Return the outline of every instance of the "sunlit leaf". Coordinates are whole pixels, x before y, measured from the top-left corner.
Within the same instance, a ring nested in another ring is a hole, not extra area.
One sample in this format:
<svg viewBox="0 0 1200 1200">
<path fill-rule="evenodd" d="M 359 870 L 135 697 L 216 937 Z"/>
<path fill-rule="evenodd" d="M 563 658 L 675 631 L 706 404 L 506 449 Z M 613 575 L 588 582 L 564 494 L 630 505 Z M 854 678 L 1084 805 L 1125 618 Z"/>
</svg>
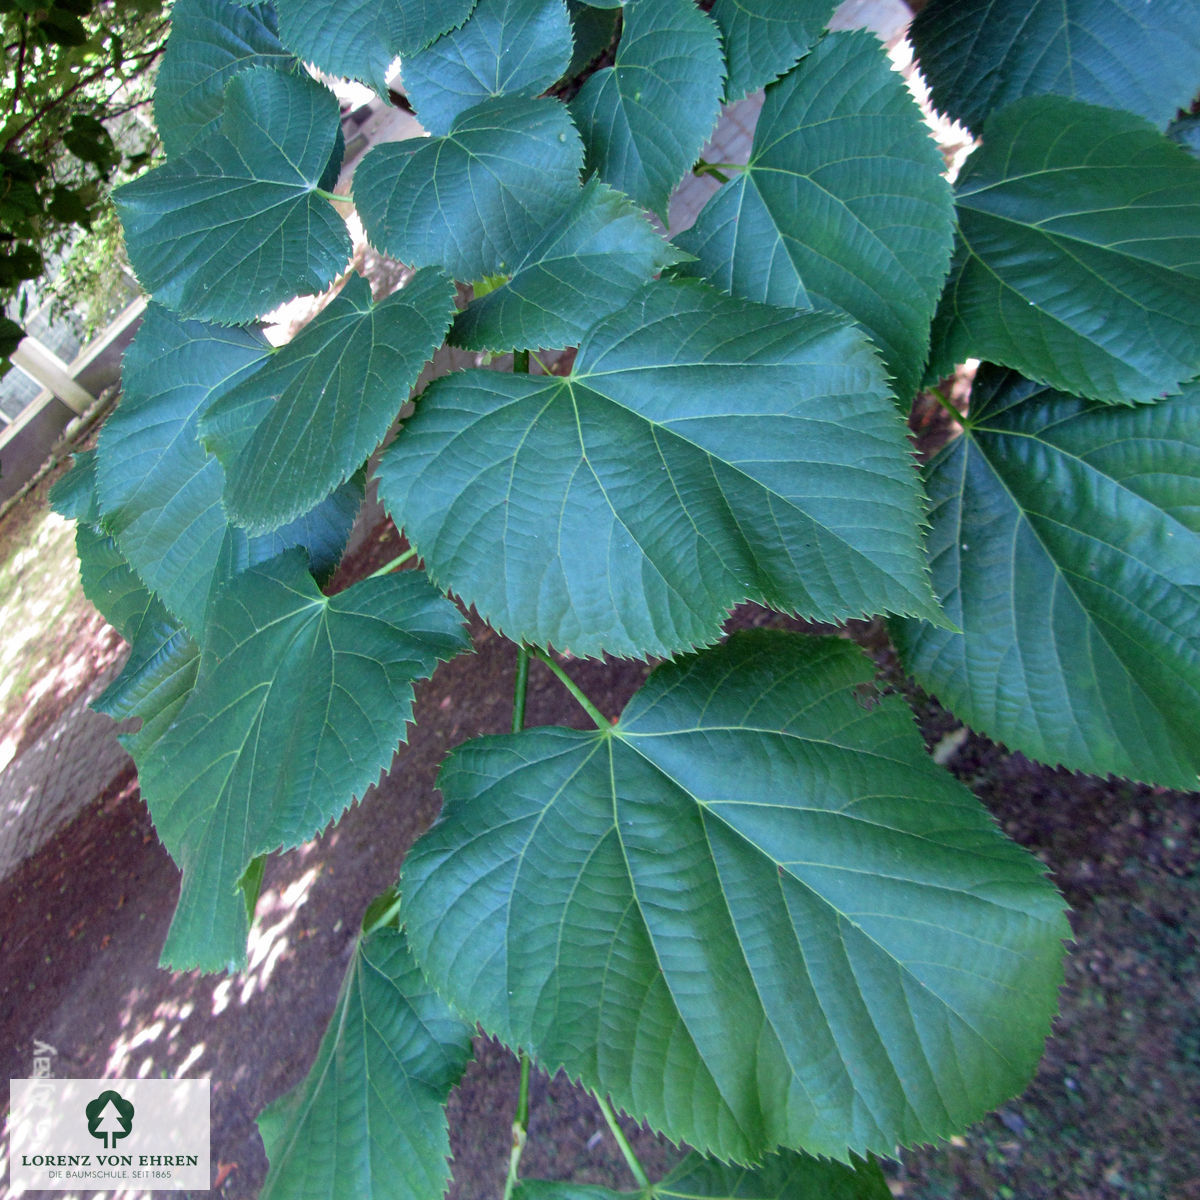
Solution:
<svg viewBox="0 0 1200 1200">
<path fill-rule="evenodd" d="M 789 75 L 768 87 L 749 162 L 705 207 L 693 227 L 676 241 L 699 260 L 682 270 L 705 275 L 719 287 L 746 298 L 780 305 L 834 307 L 850 313 L 875 340 L 896 383 L 896 395 L 905 402 L 916 392 L 927 355 L 930 323 L 946 276 L 954 239 L 952 193 L 942 176 L 943 162 L 909 93 L 873 34 L 857 32 L 829 35 Z"/>
<path fill-rule="evenodd" d="M 257 1119 L 271 1164 L 261 1200 L 276 1200 L 302 1195 L 310 1200 L 428 1200 L 442 1196 L 449 1181 L 449 1143 L 444 1106 L 471 1056 L 471 1029 L 434 993 L 414 964 L 402 933 L 383 928 L 359 939 L 313 1067 L 301 1084 L 269 1106 Z"/>
<path fill-rule="evenodd" d="M 874 354 L 858 331 L 833 314 L 800 314 L 727 298 L 697 282 L 652 283 L 623 309 L 591 329 L 567 378 L 517 376 L 482 370 L 457 373 L 432 384 L 379 466 L 380 495 L 435 577 L 513 639 L 566 648 L 579 655 L 669 653 L 716 639 L 730 606 L 747 597 L 824 620 L 876 611 L 920 612 L 936 620 L 918 533 L 921 505 L 904 430 Z"/>
<path fill-rule="evenodd" d="M 226 87 L 221 129 L 114 193 L 131 262 L 145 288 L 154 292 L 157 301 L 186 315 L 224 323 L 247 322 L 301 292 L 321 291 L 346 264 L 352 247 L 344 221 L 317 191 L 338 142 L 340 122 L 337 98 L 311 79 L 256 66 L 236 73 Z"/>
<path fill-rule="evenodd" d="M 1041 1054 L 1062 978 L 1063 904 L 1038 861 L 1004 836 L 974 796 L 929 760 L 905 703 L 893 695 L 862 705 L 872 665 L 847 641 L 761 631 L 659 668 L 613 726 L 588 732 L 550 728 L 470 742 L 453 752 L 438 778 L 445 801 L 442 819 L 408 854 L 402 876 L 410 944 L 432 984 L 469 1020 L 608 1095 L 632 1116 L 718 1157 L 747 1161 L 780 1146 L 836 1157 L 948 1136 L 1025 1086 Z"/>
<path fill-rule="evenodd" d="M 455 344 L 469 349 L 484 350 L 570 346 L 579 342 L 590 325 L 627 304 L 653 274 L 682 257 L 679 252 L 655 231 L 632 202 L 593 178 L 580 193 L 575 204 L 532 245 L 522 261 L 513 265 L 511 280 L 477 298 L 455 319 L 450 338 Z"/>
<path fill-rule="evenodd" d="M 587 169 L 664 218 L 669 194 L 694 163 L 716 122 L 725 73 L 717 27 L 689 0 L 628 0 L 623 9 L 623 30 L 614 65 L 592 74 L 570 106 L 587 148 Z"/>
<path fill-rule="evenodd" d="M 371 240 L 376 247 L 414 266 L 440 266 L 455 278 L 469 280 L 503 272 L 522 259 L 550 223 L 571 203 L 577 192 L 583 148 L 565 107 L 555 100 L 506 97 L 485 102 L 461 114 L 445 138 L 413 139 L 374 147 L 355 171 L 355 203 Z"/>
<path fill-rule="evenodd" d="M 502 95 L 537 96 L 564 74 L 572 54 L 571 26 L 564 0 L 478 0 L 470 18 L 458 29 L 444 35 L 424 50 L 409 57 L 404 64 L 404 85 L 422 123 L 432 134 L 445 135 L 459 114 L 485 100 Z"/>
<path fill-rule="evenodd" d="M 248 927 L 238 881 L 254 856 L 311 839 L 375 782 L 404 736 L 412 705 L 412 683 L 467 646 L 458 612 L 416 571 L 367 579 L 329 598 L 317 591 L 300 551 L 292 551 L 236 576 L 217 597 L 205 630 L 197 685 L 181 714 L 140 768 L 140 783 L 160 838 L 183 870 L 182 892 L 162 956 L 173 968 L 217 970 L 243 964 Z"/>
<path fill-rule="evenodd" d="M 297 66 L 295 58 L 278 40 L 274 10 L 268 5 L 243 5 L 227 0 L 176 0 L 171 12 L 171 30 L 156 78 L 154 105 L 155 125 L 168 153 L 175 156 L 218 129 L 223 115 L 225 86 L 236 73 L 255 66 L 287 71 Z"/>
<path fill-rule="evenodd" d="M 309 510 L 353 474 L 381 441 L 406 400 L 423 366 L 443 340 L 454 311 L 452 284 L 438 271 L 421 271 L 403 288 L 375 305 L 367 282 L 356 276 L 303 331 L 208 404 L 199 423 L 201 437 L 225 467 L 224 504 L 233 521 L 254 533 L 276 528 Z"/>
</svg>

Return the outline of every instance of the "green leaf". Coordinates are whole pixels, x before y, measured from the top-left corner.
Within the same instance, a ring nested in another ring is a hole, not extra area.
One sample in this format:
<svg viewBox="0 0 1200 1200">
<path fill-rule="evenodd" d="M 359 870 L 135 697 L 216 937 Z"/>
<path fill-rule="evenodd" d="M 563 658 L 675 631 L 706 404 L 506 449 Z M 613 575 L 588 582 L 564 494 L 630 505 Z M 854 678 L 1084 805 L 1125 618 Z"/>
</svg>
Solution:
<svg viewBox="0 0 1200 1200">
<path fill-rule="evenodd" d="M 225 475 L 216 456 L 206 453 L 196 437 L 198 424 L 209 405 L 266 362 L 270 347 L 252 332 L 185 321 L 153 304 L 124 360 L 122 400 L 101 431 L 96 462 L 99 507 L 104 523 L 137 573 L 198 639 L 213 595 L 235 573 L 297 544 L 309 548 L 311 569 L 320 574 L 333 568 L 341 554 L 362 497 L 362 481 L 354 479 L 312 512 L 266 537 L 252 537 L 230 523 L 221 503 Z"/>
<path fill-rule="evenodd" d="M 161 302 L 185 315 L 229 324 L 253 319 L 300 292 L 320 291 L 345 267 L 352 246 L 342 218 L 315 192 L 336 147 L 341 124 L 335 96 L 310 79 L 257 67 L 239 71 L 226 86 L 221 129 L 114 193 L 131 262 L 142 283 Z"/>
<path fill-rule="evenodd" d="M 460 113 L 492 97 L 504 95 L 537 96 L 556 82 L 568 67 L 572 52 L 571 25 L 564 0 L 478 0 L 470 18 L 458 29 L 444 35 L 426 49 L 409 57 L 404 64 L 404 87 L 424 127 L 435 135 L 446 135 Z"/>
<path fill-rule="evenodd" d="M 200 652 L 194 642 L 160 602 L 145 587 L 119 553 L 115 541 L 97 529 L 81 524 L 77 531 L 76 543 L 81 565 L 81 575 L 85 593 L 132 647 L 122 670 L 91 706 L 119 721 L 137 717 L 143 722 L 137 732 L 120 734 L 118 739 L 140 765 L 169 727 L 194 687 Z"/>
<path fill-rule="evenodd" d="M 828 35 L 789 75 L 768 87 L 748 166 L 707 203 L 694 227 L 676 241 L 699 260 L 684 272 L 702 273 L 719 287 L 748 299 L 803 308 L 812 305 L 845 309 L 876 340 L 903 402 L 916 392 L 928 350 L 929 327 L 951 258 L 954 226 L 952 199 L 939 154 L 908 91 L 873 34 L 863 31 Z"/>
<path fill-rule="evenodd" d="M 67 519 L 97 526 L 101 520 L 96 488 L 96 451 L 90 450 L 73 452 L 71 468 L 51 487 L 48 497 L 49 505 L 54 512 Z"/>
<path fill-rule="evenodd" d="M 466 280 L 503 272 L 519 260 L 576 196 L 583 148 L 565 107 L 555 100 L 508 97 L 486 101 L 460 115 L 446 137 L 387 144 L 372 148 L 355 172 L 355 203 L 369 237 L 376 248 L 415 266 L 440 266 L 455 278 Z"/>
<path fill-rule="evenodd" d="M 408 854 L 401 879 L 412 951 L 431 982 L 469 1020 L 608 1095 L 634 1117 L 722 1159 L 749 1160 L 780 1146 L 838 1158 L 951 1135 L 1027 1084 L 1041 1053 L 1062 979 L 1063 904 L 1037 860 L 1002 835 L 971 793 L 930 761 L 901 699 L 885 695 L 870 712 L 860 698 L 873 673 L 869 661 L 843 640 L 758 631 L 657 669 L 614 726 L 589 732 L 549 728 L 471 742 L 453 752 L 438 778 L 445 801 L 442 819 Z"/>
<path fill-rule="evenodd" d="M 627 304 L 653 274 L 682 258 L 678 251 L 659 235 L 630 200 L 594 178 L 587 183 L 576 200 L 513 267 L 509 282 L 476 299 L 456 318 L 450 336 L 455 345 L 478 351 L 578 345 L 589 326 Z"/>
<path fill-rule="evenodd" d="M 983 147 L 968 158 L 956 188 L 961 240 L 934 327 L 935 363 L 941 368 L 973 356 L 1006 365 L 1039 382 L 1093 399 L 1120 402 L 1154 399 L 1200 373 L 1200 162 L 1137 117 L 1054 97 L 1021 100 L 996 114 L 986 125 Z"/>
<path fill-rule="evenodd" d="M 1002 4 L 972 4 L 951 0 L 931 0 L 912 23 L 911 36 L 937 107 L 974 130 L 981 129 L 988 114 L 1025 96 L 1052 93 L 1088 103 L 1132 111 L 1163 129 L 1178 110 L 1188 108 L 1200 87 L 1200 4 L 1195 0 L 1077 0 L 1007 0 Z"/>
<path fill-rule="evenodd" d="M 890 1200 L 891 1194 L 878 1164 L 855 1160 L 852 1166 L 784 1151 L 750 1167 L 734 1166 L 692 1153 L 652 1189 L 655 1200 Z M 597 1186 L 545 1180 L 523 1179 L 514 1191 L 512 1200 L 634 1200 L 644 1193 L 619 1192 Z"/>
<path fill-rule="evenodd" d="M 25 331 L 19 324 L 6 317 L 0 316 L 0 359 L 7 359 L 18 347 L 25 336 Z"/>
<path fill-rule="evenodd" d="M 467 371 L 434 382 L 380 464 L 380 496 L 437 579 L 513 640 L 567 648 L 580 656 L 667 654 L 716 639 L 729 608 L 747 598 L 828 621 L 884 609 L 936 617 L 918 534 L 922 507 L 904 431 L 875 357 L 859 333 L 834 314 L 797 314 L 722 296 L 691 281 L 653 284 L 588 334 L 568 378 Z"/>
<path fill-rule="evenodd" d="M 218 130 L 224 111 L 225 86 L 236 73 L 252 67 L 267 67 L 289 72 L 297 62 L 278 40 L 274 10 L 263 5 L 246 6 L 227 0 L 177 0 L 172 10 L 171 30 L 157 75 L 154 98 L 155 125 L 169 155 L 177 155 Z"/>
<path fill-rule="evenodd" d="M 314 1064 L 304 1081 L 265 1110 L 257 1119 L 271 1164 L 261 1200 L 303 1195 L 311 1200 L 430 1200 L 442 1196 L 449 1180 L 448 1158 L 450 1151 L 444 1105 L 471 1057 L 471 1031 L 432 990 L 413 962 L 403 934 L 383 928 L 359 940 Z"/>
<path fill-rule="evenodd" d="M 663 1200 L 890 1200 L 891 1194 L 879 1164 L 856 1159 L 849 1165 L 789 1152 L 770 1156 L 754 1166 L 738 1167 L 692 1154 L 656 1186 L 655 1195 Z"/>
<path fill-rule="evenodd" d="M 817 42 L 837 5 L 836 0 L 714 0 L 710 11 L 721 31 L 728 73 L 725 88 L 725 100 L 732 103 L 787 73 Z"/>
<path fill-rule="evenodd" d="M 163 962 L 177 969 L 217 970 L 243 964 L 248 929 L 238 881 L 254 856 L 309 840 L 375 782 L 403 737 L 412 708 L 412 682 L 431 673 L 437 661 L 458 654 L 467 644 L 458 612 L 414 570 L 365 580 L 329 598 L 317 591 L 300 552 L 294 550 L 236 576 L 217 597 L 205 633 L 196 688 L 183 711 L 140 770 L 141 785 L 161 840 L 184 871 L 181 897 L 163 952 Z"/>
<path fill-rule="evenodd" d="M 404 288 L 374 305 L 369 284 L 358 275 L 351 278 L 336 299 L 290 341 L 208 405 L 199 423 L 200 436 L 225 469 L 224 506 L 234 523 L 256 533 L 276 528 L 313 507 L 357 470 L 385 436 L 426 363 L 443 340 L 455 310 L 453 285 L 438 271 L 419 271 Z"/>
<path fill-rule="evenodd" d="M 689 0 L 626 0 L 622 35 L 613 66 L 597 72 L 584 85 L 570 106 L 587 149 L 586 168 L 665 219 L 669 193 L 693 165 L 717 121 L 725 71 L 717 27 Z"/>
<path fill-rule="evenodd" d="M 359 79 L 372 85 L 381 95 L 386 93 L 388 71 L 396 55 L 412 55 L 467 19 L 476 0 L 335 0 L 277 0 L 282 39 L 299 57 L 331 75 Z"/>
<path fill-rule="evenodd" d="M 897 641 L 906 668 L 972 727 L 1036 759 L 1098 774 L 1110 773 L 1190 790 L 1197 788 L 1200 748 L 1200 384 L 1154 406 L 1120 409 L 1090 404 L 989 368 L 978 377 L 972 394 L 970 428 L 937 458 L 927 472 L 934 522 L 930 541 L 935 587 L 961 634 L 909 622 L 897 624 Z"/>
</svg>

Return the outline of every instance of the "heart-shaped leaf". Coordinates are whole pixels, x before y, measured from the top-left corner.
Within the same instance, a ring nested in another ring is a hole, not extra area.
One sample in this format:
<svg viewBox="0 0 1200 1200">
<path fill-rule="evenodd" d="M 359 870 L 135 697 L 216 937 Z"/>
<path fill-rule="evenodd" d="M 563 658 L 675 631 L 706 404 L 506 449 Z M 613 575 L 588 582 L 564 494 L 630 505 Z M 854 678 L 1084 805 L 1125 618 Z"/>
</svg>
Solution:
<svg viewBox="0 0 1200 1200">
<path fill-rule="evenodd" d="M 386 144 L 372 148 L 355 172 L 356 206 L 374 246 L 414 266 L 440 266 L 455 278 L 469 280 L 504 272 L 520 260 L 576 196 L 583 148 L 565 107 L 555 100 L 506 97 L 487 101 L 461 114 L 446 137 Z"/>
<path fill-rule="evenodd" d="M 403 737 L 412 706 L 412 683 L 467 646 L 459 614 L 417 571 L 407 571 L 363 581 L 329 598 L 317 591 L 300 551 L 291 551 L 235 577 L 217 597 L 205 630 L 197 685 L 181 714 L 139 768 L 141 785 L 161 840 L 184 871 L 181 895 L 162 956 L 174 968 L 216 970 L 244 963 L 248 920 L 237 883 L 254 856 L 309 840 L 375 782 Z"/>
<path fill-rule="evenodd" d="M 875 37 L 866 31 L 828 35 L 789 75 L 768 87 L 748 166 L 709 201 L 694 226 L 676 241 L 699 260 L 682 270 L 702 274 L 723 289 L 746 298 L 780 305 L 837 307 L 851 314 L 875 340 L 896 383 L 896 396 L 905 401 L 917 391 L 929 347 L 929 328 L 950 262 L 954 232 L 952 192 L 942 176 L 943 162 L 909 93 Z"/>
<path fill-rule="evenodd" d="M 415 54 L 440 35 L 462 23 L 469 15 L 476 0 L 335 0 L 277 0 L 281 38 L 299 57 L 331 75 L 359 79 L 372 85 L 381 95 L 386 93 L 388 71 L 395 56 Z"/>
<path fill-rule="evenodd" d="M 428 359 L 442 342 L 455 310 L 453 287 L 439 271 L 419 271 L 405 286 L 375 306 L 368 283 L 355 275 L 336 299 L 293 339 L 207 405 L 198 426 L 206 447 L 217 455 L 225 471 L 223 502 L 233 521 L 254 533 L 276 528 L 315 506 L 362 465 L 386 434 Z"/>
<path fill-rule="evenodd" d="M 985 126 L 983 147 L 968 158 L 957 184 L 960 243 L 934 327 L 936 375 L 973 355 L 1008 366 L 1041 383 L 1100 401 L 1131 402 L 1178 391 L 1180 384 L 1200 373 L 1200 161 L 1135 116 L 1046 95 L 1020 101 L 996 113 Z"/>
<path fill-rule="evenodd" d="M 1193 382 L 1178 398 L 1130 409 L 1093 405 L 991 368 L 980 373 L 973 389 L 968 430 L 945 449 L 927 471 L 934 518 L 930 544 L 935 586 L 959 632 L 898 622 L 897 643 L 907 670 L 971 726 L 1037 759 L 1099 774 L 1111 773 L 1192 790 L 1200 770 L 1200 387 Z"/>
<path fill-rule="evenodd" d="M 171 30 L 156 78 L 154 101 L 155 125 L 169 155 L 175 156 L 210 134 L 217 132 L 223 116 L 225 86 L 236 73 L 256 66 L 288 71 L 297 66 L 296 59 L 278 40 L 274 10 L 264 5 L 247 6 L 228 0 L 177 0 L 171 12 Z"/>
<path fill-rule="evenodd" d="M 410 945 L 430 981 L 469 1020 L 608 1095 L 634 1117 L 723 1159 L 751 1160 L 779 1146 L 834 1157 L 948 1136 L 1025 1086 L 1042 1051 L 1062 978 L 1063 904 L 1037 860 L 1006 838 L 971 793 L 928 759 L 904 702 L 893 695 L 863 706 L 872 665 L 846 641 L 760 631 L 657 669 L 615 726 L 588 732 L 548 728 L 470 742 L 454 751 L 438 778 L 446 803 L 439 823 L 412 848 L 402 871 Z"/>
<path fill-rule="evenodd" d="M 627 304 L 653 274 L 681 259 L 678 251 L 655 231 L 631 200 L 594 179 L 586 183 L 574 205 L 552 224 L 515 267 L 508 282 L 474 301 L 455 319 L 450 340 L 462 347 L 479 351 L 576 345 L 593 324 Z"/>
<path fill-rule="evenodd" d="M 717 120 L 724 78 L 724 65 L 717 28 L 690 0 L 627 0 L 623 12 L 623 30 L 613 66 L 597 72 L 586 82 L 570 106 L 587 148 L 587 169 L 665 219 L 668 196 L 697 159 Z"/>
<path fill-rule="evenodd" d="M 566 72 L 572 53 L 571 25 L 564 0 L 478 0 L 469 19 L 459 28 L 441 37 L 426 49 L 409 57 L 404 62 L 404 86 L 424 127 L 438 136 L 448 133 L 459 114 L 487 99 L 504 95 L 536 96 L 548 88 Z"/>
<path fill-rule="evenodd" d="M 514 640 L 570 648 L 575 654 L 665 654 L 715 640 L 730 607 L 747 597 L 823 620 L 877 611 L 922 612 L 936 621 L 919 535 L 921 504 L 904 430 L 874 354 L 856 329 L 832 314 L 801 314 L 730 299 L 695 281 L 652 284 L 585 338 L 570 377 L 507 376 L 487 370 L 457 373 L 433 383 L 379 466 L 380 495 L 436 578 Z"/>
<path fill-rule="evenodd" d="M 204 451 L 196 436 L 200 417 L 217 398 L 263 365 L 270 349 L 261 338 L 243 329 L 226 329 L 183 320 L 157 305 L 151 305 L 123 364 L 123 398 L 102 431 L 97 450 L 96 473 L 100 517 L 135 571 L 198 639 L 202 634 L 209 604 L 218 589 L 237 572 L 297 544 L 308 548 L 312 570 L 322 575 L 336 566 L 362 498 L 362 481 L 351 480 L 311 512 L 267 536 L 252 537 L 230 523 L 221 502 L 225 476 L 216 457 Z"/>
<path fill-rule="evenodd" d="M 725 88 L 725 100 L 732 103 L 787 73 L 817 42 L 837 5 L 836 0 L 714 0 L 710 11 L 721 31 L 728 73 Z"/>
<path fill-rule="evenodd" d="M 261 1200 L 302 1195 L 311 1200 L 425 1200 L 442 1196 L 449 1181 L 449 1143 L 444 1104 L 471 1056 L 471 1031 L 430 988 L 414 964 L 403 933 L 384 928 L 359 938 L 333 1013 L 312 1068 L 302 1083 L 268 1107 L 257 1119 L 271 1164 Z"/>
<path fill-rule="evenodd" d="M 335 150 L 341 130 L 337 98 L 310 78 L 258 67 L 238 71 L 226 86 L 221 129 L 115 192 L 131 263 L 141 281 L 159 302 L 187 316 L 228 323 L 249 321 L 301 292 L 321 291 L 347 263 L 352 246 L 344 221 L 317 191 Z"/>
<path fill-rule="evenodd" d="M 957 0 L 931 0 L 912 22 L 911 37 L 938 108 L 978 131 L 989 113 L 1026 96 L 1051 93 L 1093 104 L 1132 111 L 1162 128 L 1200 92 L 1200 3 L 1194 0 L 1071 0 L 1007 0 L 1002 4 L 965 4 Z"/>
</svg>

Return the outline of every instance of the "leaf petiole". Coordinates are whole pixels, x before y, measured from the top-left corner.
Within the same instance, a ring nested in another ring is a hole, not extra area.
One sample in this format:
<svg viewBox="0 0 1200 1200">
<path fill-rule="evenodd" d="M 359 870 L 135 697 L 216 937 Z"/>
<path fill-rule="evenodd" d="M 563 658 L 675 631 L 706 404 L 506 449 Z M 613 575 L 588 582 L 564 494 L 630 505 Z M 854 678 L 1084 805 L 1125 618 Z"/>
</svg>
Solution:
<svg viewBox="0 0 1200 1200">
<path fill-rule="evenodd" d="M 508 1171 L 503 1196 L 505 1200 L 510 1200 L 518 1181 L 518 1169 L 527 1138 L 529 1115 L 529 1094 L 531 1061 L 527 1053 L 523 1049 L 520 1053 L 520 1079 L 517 1106 L 512 1128 L 512 1142 Z"/>
<path fill-rule="evenodd" d="M 610 1105 L 597 1092 L 593 1094 L 601 1112 L 639 1187 L 645 1191 L 651 1186 L 647 1175 L 620 1126 Z"/>
<path fill-rule="evenodd" d="M 539 649 L 533 649 L 531 653 L 547 666 L 585 711 L 599 729 L 611 729 L 611 723 L 603 713 L 586 695 L 559 664 L 555 662 L 551 656 Z"/>
<path fill-rule="evenodd" d="M 411 547 L 394 559 L 384 565 L 372 573 L 368 578 L 375 578 L 390 573 L 415 556 L 417 551 Z"/>
</svg>

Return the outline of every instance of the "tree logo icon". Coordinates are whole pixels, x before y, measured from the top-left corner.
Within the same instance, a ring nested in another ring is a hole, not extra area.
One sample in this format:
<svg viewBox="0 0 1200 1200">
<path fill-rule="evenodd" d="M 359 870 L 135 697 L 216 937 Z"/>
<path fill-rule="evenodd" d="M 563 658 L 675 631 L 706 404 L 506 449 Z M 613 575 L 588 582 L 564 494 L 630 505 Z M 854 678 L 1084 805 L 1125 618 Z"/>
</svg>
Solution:
<svg viewBox="0 0 1200 1200">
<path fill-rule="evenodd" d="M 103 1141 L 106 1149 L 113 1149 L 117 1140 L 125 1137 L 131 1132 L 135 1106 L 112 1089 L 103 1092 L 85 1106 L 89 1134 Z"/>
</svg>

